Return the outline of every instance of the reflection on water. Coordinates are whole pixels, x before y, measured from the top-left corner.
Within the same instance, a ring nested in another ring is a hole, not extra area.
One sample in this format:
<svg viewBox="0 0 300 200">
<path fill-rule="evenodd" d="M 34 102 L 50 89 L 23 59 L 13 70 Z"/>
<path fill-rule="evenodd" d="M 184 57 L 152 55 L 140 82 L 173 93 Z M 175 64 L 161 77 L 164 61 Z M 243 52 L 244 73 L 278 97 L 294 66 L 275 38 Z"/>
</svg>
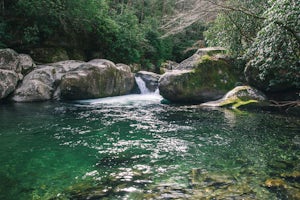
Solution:
<svg viewBox="0 0 300 200">
<path fill-rule="evenodd" d="M 63 103 L 9 104 L 0 106 L 0 199 L 145 199 L 295 199 L 299 198 L 300 156 L 300 119 L 273 114 L 240 112 L 223 109 L 212 109 L 202 108 L 196 105 L 186 106 L 160 104 L 161 96 L 153 95 L 132 95 L 110 98 Z"/>
</svg>

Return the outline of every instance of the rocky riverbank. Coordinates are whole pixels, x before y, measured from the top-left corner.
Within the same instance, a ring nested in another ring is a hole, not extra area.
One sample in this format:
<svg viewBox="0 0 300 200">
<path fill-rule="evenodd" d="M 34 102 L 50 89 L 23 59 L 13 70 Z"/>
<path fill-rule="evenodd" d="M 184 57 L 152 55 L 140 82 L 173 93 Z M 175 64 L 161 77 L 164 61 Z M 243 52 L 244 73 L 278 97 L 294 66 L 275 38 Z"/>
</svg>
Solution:
<svg viewBox="0 0 300 200">
<path fill-rule="evenodd" d="M 225 49 L 217 47 L 218 48 L 207 48 L 199 49 L 194 55 L 178 64 L 161 75 L 150 72 L 140 71 L 134 74 L 129 66 L 124 64 L 116 64 L 111 61 L 103 59 L 96 59 L 86 62 L 74 60 L 69 60 L 46 64 L 36 65 L 29 55 L 19 54 L 11 49 L 0 49 L 0 100 L 6 100 L 18 102 L 27 102 L 53 100 L 69 100 L 88 99 L 108 97 L 123 95 L 138 91 L 135 77 L 140 78 L 144 82 L 149 92 L 155 92 L 158 87 L 161 94 L 167 100 L 174 103 L 186 103 L 201 104 L 201 106 L 219 107 L 228 106 L 235 108 L 250 104 L 256 106 L 280 110 L 282 108 L 292 110 L 293 113 L 299 111 L 299 90 L 296 88 L 292 90 L 287 89 L 275 94 L 273 93 L 269 94 L 266 90 L 258 91 L 255 82 L 251 82 L 252 87 L 248 86 L 248 82 L 245 80 L 250 80 L 248 70 L 242 75 L 237 73 L 233 61 L 225 54 Z M 278 102 L 278 100 L 289 100 L 288 104 L 285 102 Z M 268 101 L 270 96 L 273 101 Z M 263 94 L 265 91 L 267 95 Z"/>
<path fill-rule="evenodd" d="M 29 55 L 17 54 L 14 50 L 8 49 L 2 49 L 0 52 L 1 63 L 0 61 L 0 74 L 1 78 L 0 83 L 0 99 L 6 99 L 18 102 L 24 102 L 41 101 L 57 99 L 72 100 L 79 99 L 98 98 L 122 95 L 130 93 L 134 86 L 134 75 L 131 71 L 129 66 L 122 64 L 115 64 L 110 61 L 102 59 L 95 59 L 88 62 L 69 60 L 55 63 L 39 65 L 37 67 Z"/>
</svg>

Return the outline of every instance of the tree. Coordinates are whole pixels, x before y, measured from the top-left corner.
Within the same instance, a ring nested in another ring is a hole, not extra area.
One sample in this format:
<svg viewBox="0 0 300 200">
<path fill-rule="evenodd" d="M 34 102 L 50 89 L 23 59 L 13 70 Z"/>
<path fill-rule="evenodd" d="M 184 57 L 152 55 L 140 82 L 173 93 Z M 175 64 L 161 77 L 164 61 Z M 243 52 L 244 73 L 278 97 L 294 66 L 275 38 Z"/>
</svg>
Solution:
<svg viewBox="0 0 300 200">
<path fill-rule="evenodd" d="M 237 1 L 233 0 L 229 0 L 224 4 L 215 3 L 216 6 L 219 6 L 220 12 L 215 21 L 211 25 L 209 29 L 204 33 L 207 42 L 209 46 L 221 46 L 227 48 L 231 54 L 235 57 L 243 56 L 246 50 L 253 42 L 256 36 L 257 32 L 261 29 L 263 21 L 261 17 L 264 11 L 268 8 L 268 4 L 267 0 L 241 0 Z"/>
<path fill-rule="evenodd" d="M 263 17 L 265 18 L 262 29 L 258 31 L 257 36 L 245 55 L 245 59 L 248 61 L 247 68 L 254 68 L 250 71 L 257 70 L 257 76 L 251 75 L 254 78 L 261 82 L 266 82 L 268 90 L 274 91 L 279 90 L 283 87 L 285 88 L 296 87 L 300 88 L 300 42 L 299 38 L 300 28 L 300 22 L 299 18 L 300 14 L 300 2 L 296 0 L 274 0 L 272 6 L 263 13 Z"/>
</svg>

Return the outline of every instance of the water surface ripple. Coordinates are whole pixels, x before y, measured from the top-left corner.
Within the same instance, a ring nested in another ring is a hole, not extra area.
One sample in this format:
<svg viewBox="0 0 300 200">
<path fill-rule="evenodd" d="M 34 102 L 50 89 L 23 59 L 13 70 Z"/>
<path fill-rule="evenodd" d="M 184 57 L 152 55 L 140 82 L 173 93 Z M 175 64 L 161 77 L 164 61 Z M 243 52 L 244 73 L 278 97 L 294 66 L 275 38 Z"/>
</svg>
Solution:
<svg viewBox="0 0 300 200">
<path fill-rule="evenodd" d="M 161 104 L 159 95 L 147 94 L 149 95 L 131 95 L 120 97 L 62 103 L 5 104 L 0 106 L 0 199 L 158 199 L 300 199 L 300 119 L 276 114 L 260 112 L 240 112 L 224 109 L 205 109 L 196 105 L 186 106 Z"/>
</svg>

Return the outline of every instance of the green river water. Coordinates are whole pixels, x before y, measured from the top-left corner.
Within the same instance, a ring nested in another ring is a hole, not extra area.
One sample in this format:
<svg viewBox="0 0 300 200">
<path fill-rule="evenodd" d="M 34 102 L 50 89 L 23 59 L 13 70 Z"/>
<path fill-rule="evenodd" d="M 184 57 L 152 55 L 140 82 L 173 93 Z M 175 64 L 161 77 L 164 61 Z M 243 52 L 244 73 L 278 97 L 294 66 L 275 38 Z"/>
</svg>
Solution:
<svg viewBox="0 0 300 200">
<path fill-rule="evenodd" d="M 73 102 L 19 103 L 0 105 L 0 200 L 56 199 L 213 199 L 300 199 L 300 118 L 259 111 L 234 111 L 226 109 L 214 109 L 202 108 L 196 105 L 186 106 L 160 104 L 161 97 L 157 95 L 131 95 L 119 97 Z"/>
</svg>

